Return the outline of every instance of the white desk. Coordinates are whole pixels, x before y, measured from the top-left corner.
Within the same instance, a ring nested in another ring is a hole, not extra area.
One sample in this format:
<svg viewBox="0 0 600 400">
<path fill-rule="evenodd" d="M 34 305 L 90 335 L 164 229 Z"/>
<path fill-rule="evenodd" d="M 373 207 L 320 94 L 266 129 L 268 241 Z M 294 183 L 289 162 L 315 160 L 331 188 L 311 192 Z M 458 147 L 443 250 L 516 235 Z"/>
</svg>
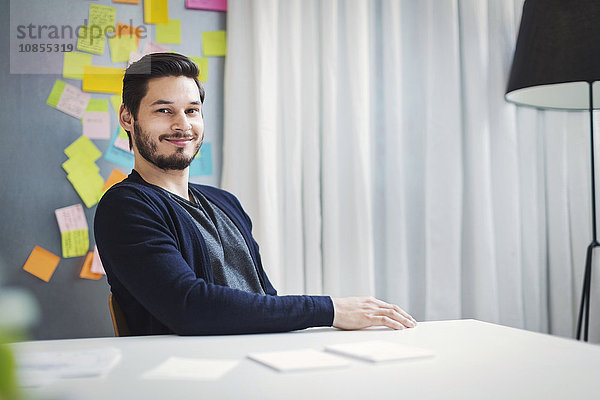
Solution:
<svg viewBox="0 0 600 400">
<path fill-rule="evenodd" d="M 79 350 L 105 346 L 114 346 L 122 350 L 121 362 L 104 378 L 61 379 L 46 386 L 24 390 L 29 395 L 69 394 L 68 399 L 248 399 L 408 399 L 600 399 L 600 346 L 525 331 L 471 320 L 423 322 L 415 329 L 393 331 L 381 329 L 360 331 L 339 331 L 331 328 L 315 329 L 282 334 L 198 337 L 165 336 L 63 340 L 15 343 L 13 349 L 23 352 Z M 305 372 L 281 373 L 245 358 L 248 353 L 308 348 L 321 349 L 327 344 L 367 341 L 384 340 L 431 349 L 436 353 L 436 357 L 417 361 L 407 361 L 378 364 L 352 360 L 348 368 Z M 195 382 L 185 381 L 153 381 L 140 379 L 142 373 L 160 364 L 170 356 L 242 360 L 238 366 L 218 381 Z"/>
</svg>

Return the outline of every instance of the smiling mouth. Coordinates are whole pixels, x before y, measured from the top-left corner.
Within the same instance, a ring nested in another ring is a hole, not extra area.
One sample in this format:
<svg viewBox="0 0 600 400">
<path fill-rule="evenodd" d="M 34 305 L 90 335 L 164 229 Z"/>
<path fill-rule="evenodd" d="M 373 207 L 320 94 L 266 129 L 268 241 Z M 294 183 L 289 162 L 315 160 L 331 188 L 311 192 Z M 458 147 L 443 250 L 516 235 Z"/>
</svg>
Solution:
<svg viewBox="0 0 600 400">
<path fill-rule="evenodd" d="M 174 145 L 179 147 L 183 147 L 194 140 L 194 137 L 173 137 L 169 138 L 164 138 L 164 140 Z"/>
</svg>

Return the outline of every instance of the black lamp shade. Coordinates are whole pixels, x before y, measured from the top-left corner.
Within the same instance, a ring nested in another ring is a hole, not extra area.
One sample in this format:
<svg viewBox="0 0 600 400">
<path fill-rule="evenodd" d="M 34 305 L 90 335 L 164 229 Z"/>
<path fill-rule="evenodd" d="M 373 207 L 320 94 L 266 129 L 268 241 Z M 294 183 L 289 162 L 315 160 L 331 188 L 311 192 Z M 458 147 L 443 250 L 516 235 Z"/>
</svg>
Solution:
<svg viewBox="0 0 600 400">
<path fill-rule="evenodd" d="M 588 82 L 600 81 L 600 0 L 525 0 L 520 27 L 506 94 L 506 100 L 521 105 L 543 108 L 581 110 L 589 109 L 589 89 Z M 593 84 L 594 108 L 600 108 L 600 85 Z"/>
</svg>

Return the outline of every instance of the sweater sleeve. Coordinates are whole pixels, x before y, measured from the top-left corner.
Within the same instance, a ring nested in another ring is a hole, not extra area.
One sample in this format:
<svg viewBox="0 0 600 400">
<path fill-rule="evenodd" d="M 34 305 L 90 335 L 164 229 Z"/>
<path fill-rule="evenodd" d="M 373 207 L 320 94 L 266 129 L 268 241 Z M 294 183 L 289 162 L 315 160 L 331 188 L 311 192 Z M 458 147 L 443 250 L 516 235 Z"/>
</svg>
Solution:
<svg viewBox="0 0 600 400">
<path fill-rule="evenodd" d="M 193 265 L 189 265 L 179 249 L 180 243 L 174 232 L 173 221 L 142 193 L 125 185 L 108 191 L 97 207 L 95 219 L 95 237 L 102 261 L 111 280 L 117 280 L 126 291 L 158 320 L 176 334 L 185 335 L 281 332 L 317 326 L 330 326 L 333 321 L 333 304 L 328 296 L 279 296 L 255 294 L 209 283 L 196 276 Z"/>
</svg>

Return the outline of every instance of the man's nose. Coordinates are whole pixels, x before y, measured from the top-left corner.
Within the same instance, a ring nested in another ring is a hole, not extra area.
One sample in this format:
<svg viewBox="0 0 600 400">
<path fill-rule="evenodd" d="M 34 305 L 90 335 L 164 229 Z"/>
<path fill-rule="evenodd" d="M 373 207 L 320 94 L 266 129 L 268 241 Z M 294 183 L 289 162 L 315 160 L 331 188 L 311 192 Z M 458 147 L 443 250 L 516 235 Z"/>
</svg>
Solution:
<svg viewBox="0 0 600 400">
<path fill-rule="evenodd" d="M 172 126 L 173 131 L 181 131 L 186 132 L 190 130 L 192 126 L 188 120 L 188 115 L 184 112 L 179 112 L 174 115 Z"/>
</svg>

